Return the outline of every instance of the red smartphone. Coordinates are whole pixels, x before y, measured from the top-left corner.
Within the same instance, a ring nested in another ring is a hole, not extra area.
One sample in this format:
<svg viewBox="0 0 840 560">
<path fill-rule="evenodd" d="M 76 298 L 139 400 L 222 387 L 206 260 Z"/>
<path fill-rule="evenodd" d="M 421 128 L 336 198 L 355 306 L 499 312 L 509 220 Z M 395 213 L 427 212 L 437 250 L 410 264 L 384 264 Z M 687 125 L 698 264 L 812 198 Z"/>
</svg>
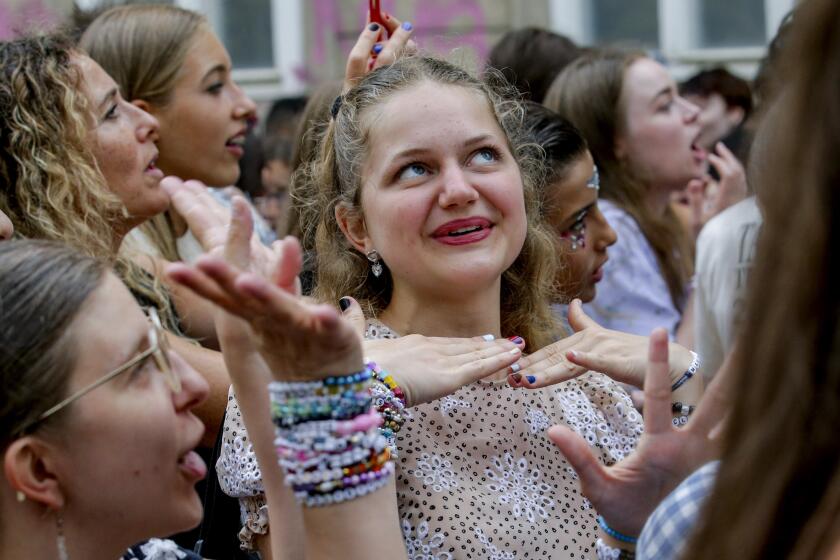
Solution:
<svg viewBox="0 0 840 560">
<path fill-rule="evenodd" d="M 370 23 L 378 23 L 382 29 L 383 37 L 387 37 L 387 33 L 386 28 L 384 24 L 384 18 L 381 12 L 379 0 L 369 0 L 369 5 Z"/>
</svg>

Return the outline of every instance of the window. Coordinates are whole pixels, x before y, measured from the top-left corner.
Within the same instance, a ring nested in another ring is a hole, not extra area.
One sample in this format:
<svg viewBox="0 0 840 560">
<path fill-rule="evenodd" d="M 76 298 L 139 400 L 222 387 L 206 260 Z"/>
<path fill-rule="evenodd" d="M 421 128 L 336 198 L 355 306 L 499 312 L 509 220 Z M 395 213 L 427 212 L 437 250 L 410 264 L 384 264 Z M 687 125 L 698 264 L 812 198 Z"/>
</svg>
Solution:
<svg viewBox="0 0 840 560">
<path fill-rule="evenodd" d="M 657 0 L 635 0 L 631 2 L 624 0 L 592 0 L 591 11 L 591 42 L 596 44 L 636 42 L 648 47 L 656 47 L 659 43 L 659 27 L 657 11 Z"/>
<path fill-rule="evenodd" d="M 215 17 L 213 22 L 221 40 L 228 50 L 235 69 L 269 68 L 274 67 L 273 36 L 271 10 L 271 0 L 238 0 L 234 2 L 216 0 L 212 13 Z"/>
<path fill-rule="evenodd" d="M 703 0 L 699 2 L 700 14 L 699 21 L 701 25 L 700 41 L 702 47 L 740 47 L 761 45 L 766 42 L 765 6 L 763 0 Z"/>
</svg>

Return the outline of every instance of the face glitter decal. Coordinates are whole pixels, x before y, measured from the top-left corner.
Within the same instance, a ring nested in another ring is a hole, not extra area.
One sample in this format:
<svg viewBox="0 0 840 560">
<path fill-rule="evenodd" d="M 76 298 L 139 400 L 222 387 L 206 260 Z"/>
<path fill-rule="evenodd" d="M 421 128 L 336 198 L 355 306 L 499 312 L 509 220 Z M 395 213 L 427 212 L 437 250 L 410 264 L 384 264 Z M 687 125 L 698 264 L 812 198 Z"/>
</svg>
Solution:
<svg viewBox="0 0 840 560">
<path fill-rule="evenodd" d="M 579 248 L 585 247 L 586 229 L 585 219 L 589 212 L 589 208 L 587 208 L 578 213 L 574 222 L 569 228 L 560 234 L 560 238 L 570 241 L 570 250 L 575 251 Z"/>
</svg>

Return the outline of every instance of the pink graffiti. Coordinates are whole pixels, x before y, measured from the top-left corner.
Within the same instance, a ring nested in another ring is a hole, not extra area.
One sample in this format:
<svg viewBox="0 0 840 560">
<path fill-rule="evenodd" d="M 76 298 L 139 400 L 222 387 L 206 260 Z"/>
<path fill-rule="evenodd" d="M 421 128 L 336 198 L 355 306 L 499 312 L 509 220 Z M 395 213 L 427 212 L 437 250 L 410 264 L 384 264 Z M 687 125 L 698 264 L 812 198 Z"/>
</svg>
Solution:
<svg viewBox="0 0 840 560">
<path fill-rule="evenodd" d="M 16 6 L 12 6 L 5 2 L 0 3 L 0 40 L 8 40 L 28 32 L 53 28 L 61 21 L 61 17 L 55 10 L 46 6 L 43 0 L 25 0 Z"/>
<path fill-rule="evenodd" d="M 422 49 L 445 55 L 458 46 L 473 49 L 481 60 L 485 59 L 489 51 L 486 16 L 478 0 L 417 0 L 413 14 L 397 14 L 412 22 L 415 29 L 414 37 Z M 312 42 L 309 54 L 309 66 L 313 69 L 326 64 L 330 44 L 337 39 L 338 47 L 343 56 L 348 55 L 356 39 L 356 35 L 365 23 L 367 15 L 367 3 L 359 0 L 355 15 L 355 28 L 349 29 L 345 28 L 341 19 L 341 0 L 311 0 L 313 17 Z M 297 68 L 293 71 L 301 79 L 312 81 L 314 77 L 308 68 Z M 382 0 L 382 11 L 394 13 L 396 0 Z M 459 26 L 459 35 L 454 35 L 454 25 Z M 465 22 L 472 24 L 463 32 Z"/>
</svg>

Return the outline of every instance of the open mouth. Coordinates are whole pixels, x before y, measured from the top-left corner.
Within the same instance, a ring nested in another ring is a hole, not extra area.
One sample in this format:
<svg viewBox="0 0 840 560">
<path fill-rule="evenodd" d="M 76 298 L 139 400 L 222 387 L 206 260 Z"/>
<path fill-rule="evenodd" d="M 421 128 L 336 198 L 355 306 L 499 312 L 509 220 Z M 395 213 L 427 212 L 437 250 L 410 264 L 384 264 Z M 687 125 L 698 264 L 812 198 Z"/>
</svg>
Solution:
<svg viewBox="0 0 840 560">
<path fill-rule="evenodd" d="M 481 241 L 487 237 L 494 226 L 488 219 L 480 217 L 469 218 L 454 220 L 439 227 L 432 233 L 432 237 L 440 242 L 451 245 L 459 245 Z"/>
<path fill-rule="evenodd" d="M 163 173 L 157 166 L 158 155 L 156 154 L 148 164 L 144 171 L 144 173 L 162 177 Z"/>
<path fill-rule="evenodd" d="M 180 457 L 177 462 L 179 469 L 189 477 L 198 480 L 202 479 L 206 476 L 207 470 L 207 466 L 203 460 L 194 450 L 190 450 Z"/>
<path fill-rule="evenodd" d="M 694 141 L 690 146 L 690 149 L 693 156 L 697 161 L 704 161 L 707 159 L 708 155 L 707 151 L 698 144 L 698 140 L 696 137 Z"/>
<path fill-rule="evenodd" d="M 446 236 L 451 237 L 458 237 L 462 236 L 482 230 L 484 227 L 480 225 L 465 227 L 446 233 Z"/>
<path fill-rule="evenodd" d="M 236 147 L 240 149 L 244 149 L 245 141 L 245 135 L 238 135 L 234 137 L 227 140 L 226 145 L 228 147 Z"/>
</svg>

